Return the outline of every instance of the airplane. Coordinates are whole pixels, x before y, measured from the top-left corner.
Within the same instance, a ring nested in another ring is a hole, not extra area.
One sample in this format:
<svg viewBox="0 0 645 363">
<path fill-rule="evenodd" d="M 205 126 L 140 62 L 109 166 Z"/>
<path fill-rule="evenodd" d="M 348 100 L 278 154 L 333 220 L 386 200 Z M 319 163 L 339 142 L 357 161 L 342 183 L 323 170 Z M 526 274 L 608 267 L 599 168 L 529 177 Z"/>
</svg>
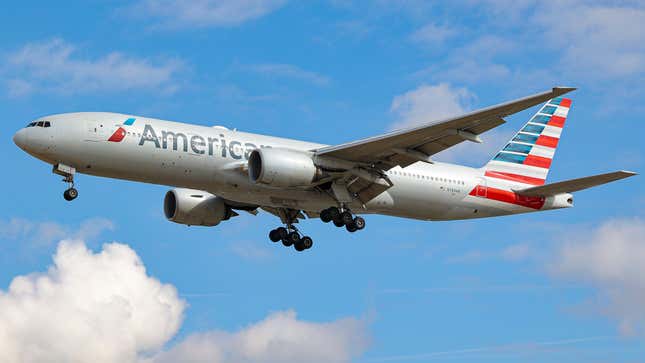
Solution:
<svg viewBox="0 0 645 363">
<path fill-rule="evenodd" d="M 15 144 L 31 155 L 53 166 L 53 173 L 60 175 L 69 186 L 63 197 L 70 202 L 78 196 L 73 177 L 78 173 L 176 187 L 165 194 L 163 208 L 166 218 L 175 223 L 198 226 L 215 226 L 245 211 L 255 215 L 261 209 L 280 218 L 282 225 L 270 231 L 269 239 L 301 252 L 311 248 L 314 241 L 308 236 L 303 236 L 295 224 L 306 218 L 317 218 L 353 233 L 367 226 L 362 215 L 377 214 L 431 221 L 482 218 L 573 207 L 573 192 L 636 175 L 628 170 L 545 184 L 572 101 L 562 96 L 576 88 L 555 87 L 547 91 L 449 118 L 337 145 L 327 145 L 231 130 L 221 126 L 209 127 L 116 113 L 90 112 L 56 114 L 35 119 L 13 136 Z M 433 155 L 463 142 L 481 143 L 480 134 L 506 123 L 503 117 L 545 103 L 496 155 L 480 169 L 435 161 Z"/>
</svg>

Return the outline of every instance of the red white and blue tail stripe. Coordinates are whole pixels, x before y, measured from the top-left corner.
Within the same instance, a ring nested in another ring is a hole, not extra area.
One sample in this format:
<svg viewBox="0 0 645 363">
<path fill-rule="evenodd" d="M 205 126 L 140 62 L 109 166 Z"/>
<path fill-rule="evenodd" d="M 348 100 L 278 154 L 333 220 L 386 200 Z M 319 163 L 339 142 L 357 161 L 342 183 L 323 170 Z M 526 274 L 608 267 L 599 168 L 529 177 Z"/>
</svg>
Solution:
<svg viewBox="0 0 645 363">
<path fill-rule="evenodd" d="M 564 124 L 571 105 L 571 99 L 558 97 L 548 101 L 506 145 L 484 168 L 486 177 L 506 180 L 529 185 L 543 185 L 547 177 Z"/>
</svg>

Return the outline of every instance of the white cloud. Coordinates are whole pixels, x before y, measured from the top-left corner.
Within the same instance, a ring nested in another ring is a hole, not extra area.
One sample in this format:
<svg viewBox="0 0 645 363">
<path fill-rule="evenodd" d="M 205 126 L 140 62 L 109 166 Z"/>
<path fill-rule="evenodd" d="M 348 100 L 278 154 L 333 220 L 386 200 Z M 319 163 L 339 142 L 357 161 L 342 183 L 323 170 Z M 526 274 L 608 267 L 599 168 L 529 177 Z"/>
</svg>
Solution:
<svg viewBox="0 0 645 363">
<path fill-rule="evenodd" d="M 484 261 L 497 260 L 501 260 L 509 262 L 520 262 L 536 256 L 536 254 L 532 247 L 527 243 L 519 243 L 515 244 L 509 245 L 499 250 L 490 250 L 486 251 L 480 250 L 471 250 L 459 255 L 446 258 L 446 263 L 479 263 Z"/>
<path fill-rule="evenodd" d="M 517 45 L 509 39 L 493 35 L 482 35 L 466 42 L 463 46 L 451 50 L 450 53 L 445 56 L 443 61 L 429 66 L 414 73 L 414 77 L 423 78 L 429 77 L 431 79 L 442 82 L 447 80 L 468 83 L 495 81 L 506 80 L 510 79 L 514 74 L 510 67 L 502 63 L 506 59 L 495 59 L 501 56 L 507 55 L 517 49 Z"/>
<path fill-rule="evenodd" d="M 576 235 L 565 240 L 563 245 L 557 250 L 554 262 L 550 266 L 551 271 L 558 277 L 571 280 L 587 282 L 599 289 L 599 304 L 603 313 L 618 320 L 621 332 L 628 334 L 645 334 L 645 269 L 645 221 L 638 218 L 612 220 L 604 223 L 592 231 Z"/>
<path fill-rule="evenodd" d="M 520 243 L 512 245 L 507 247 L 501 251 L 500 256 L 505 260 L 515 262 L 523 261 L 531 256 L 533 252 L 531 246 L 526 243 Z"/>
<path fill-rule="evenodd" d="M 47 41 L 27 44 L 22 48 L 7 55 L 2 61 L 4 73 L 3 77 L 10 96 L 21 96 L 34 92 L 54 92 L 66 94 L 75 94 L 87 92 L 120 91 L 136 89 L 145 89 L 163 92 L 173 92 L 177 87 L 176 76 L 184 66 L 177 60 L 153 61 L 149 59 L 128 56 L 118 52 L 109 53 L 96 59 L 82 58 L 76 55 L 76 47 L 60 38 Z"/>
<path fill-rule="evenodd" d="M 435 46 L 442 44 L 443 42 L 457 34 L 457 31 L 453 28 L 446 26 L 441 26 L 433 23 L 429 23 L 424 26 L 416 31 L 411 35 L 411 39 L 416 42 L 428 45 Z"/>
<path fill-rule="evenodd" d="M 185 303 L 178 298 L 176 289 L 171 285 L 163 284 L 146 274 L 145 268 L 136 253 L 126 245 L 115 243 L 105 244 L 101 252 L 94 253 L 87 249 L 82 241 L 62 241 L 54 257 L 54 264 L 44 273 L 37 273 L 14 278 L 6 292 L 0 291 L 0 361 L 11 362 L 134 362 L 140 354 L 160 349 L 177 331 L 181 322 Z"/>
<path fill-rule="evenodd" d="M 217 26 L 233 26 L 259 18 L 272 12 L 284 5 L 287 0 L 195 0 L 191 1 L 173 0 L 142 0 L 125 11 L 136 17 L 147 17 L 159 20 L 159 27 L 168 28 L 187 28 Z"/>
<path fill-rule="evenodd" d="M 494 129 L 481 135 L 482 143 L 463 142 L 436 154 L 434 158 L 444 162 L 457 162 L 476 167 L 480 167 L 490 160 L 511 139 L 516 130 L 511 130 L 500 125 L 498 129 Z"/>
<path fill-rule="evenodd" d="M 180 327 L 186 306 L 174 286 L 162 283 L 147 274 L 145 266 L 135 251 L 126 245 L 118 243 L 104 244 L 100 252 L 91 252 L 81 240 L 66 240 L 59 243 L 52 265 L 45 273 L 35 273 L 14 277 L 6 291 L 0 290 L 0 362 L 97 362 L 101 363 L 208 362 L 223 363 L 252 362 L 347 362 L 363 353 L 369 343 L 365 320 L 350 317 L 329 322 L 311 322 L 298 319 L 295 312 L 290 310 L 269 314 L 265 319 L 234 332 L 214 330 L 186 335 L 184 339 L 169 347 L 169 343 Z M 34 227 L 19 221 L 10 225 L 10 229 L 4 229 L 5 234 L 20 235 Z M 76 235 L 91 234 L 96 229 L 85 225 Z"/>
<path fill-rule="evenodd" d="M 389 129 L 398 129 L 416 126 L 433 121 L 436 121 L 465 113 L 470 110 L 470 105 L 477 97 L 466 88 L 456 88 L 447 83 L 440 83 L 433 85 L 424 85 L 400 95 L 394 97 L 390 109 L 397 117 L 397 121 L 391 125 Z M 483 143 L 464 142 L 439 153 L 434 158 L 446 162 L 458 162 L 476 166 L 480 166 L 491 158 L 513 135 L 513 131 L 505 131 L 493 130 L 482 135 Z"/>
<path fill-rule="evenodd" d="M 233 253 L 242 258 L 247 260 L 256 261 L 264 261 L 272 259 L 274 256 L 273 251 L 270 247 L 265 244 L 260 244 L 248 241 L 236 241 L 230 244 L 230 249 Z"/>
<path fill-rule="evenodd" d="M 65 238 L 87 240 L 99 236 L 104 230 L 114 230 L 114 223 L 108 219 L 102 218 L 92 218 L 82 221 L 78 229 L 73 229 L 55 222 L 49 221 L 34 221 L 22 218 L 12 218 L 8 220 L 0 220 L 0 238 L 11 240 L 19 240 L 26 241 L 38 246 L 48 245 L 54 242 Z"/>
<path fill-rule="evenodd" d="M 294 311 L 274 312 L 263 320 L 234 333 L 215 331 L 199 334 L 193 334 L 170 350 L 154 357 L 153 362 L 200 362 L 223 363 L 248 362 L 312 363 L 321 362 L 329 363 L 340 362 L 347 362 L 361 354 L 369 344 L 365 332 L 365 325 L 363 321 L 352 318 L 341 319 L 330 323 L 315 323 L 298 320 Z"/>
<path fill-rule="evenodd" d="M 245 69 L 261 74 L 274 77 L 282 77 L 296 79 L 308 82 L 320 86 L 328 85 L 331 81 L 328 77 L 315 72 L 305 70 L 294 65 L 288 64 L 277 64 L 270 63 L 266 64 L 260 64 L 244 66 Z"/>
<path fill-rule="evenodd" d="M 467 88 L 455 88 L 447 83 L 440 83 L 435 85 L 422 85 L 415 89 L 394 97 L 390 110 L 397 116 L 397 120 L 391 127 L 391 129 L 397 129 L 415 126 L 430 122 L 439 120 L 464 113 L 470 108 L 470 104 L 475 97 Z"/>
<path fill-rule="evenodd" d="M 568 71 L 589 73 L 595 78 L 601 78 L 628 76 L 645 72 L 645 43 L 642 38 L 645 33 L 645 7 L 642 3 L 631 5 L 624 3 L 618 6 L 600 5 L 573 1 L 564 6 L 552 7 L 539 12 L 535 19 L 536 24 L 542 27 L 546 35 L 547 45 L 554 46 L 563 50 L 562 62 Z"/>
</svg>

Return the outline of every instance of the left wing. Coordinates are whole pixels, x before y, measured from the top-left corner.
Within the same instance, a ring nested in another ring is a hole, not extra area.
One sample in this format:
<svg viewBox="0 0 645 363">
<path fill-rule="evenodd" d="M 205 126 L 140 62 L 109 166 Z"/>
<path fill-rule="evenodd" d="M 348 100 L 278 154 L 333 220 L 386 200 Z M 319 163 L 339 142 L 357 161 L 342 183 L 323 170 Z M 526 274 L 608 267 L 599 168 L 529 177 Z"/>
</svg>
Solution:
<svg viewBox="0 0 645 363">
<path fill-rule="evenodd" d="M 551 90 L 523 98 L 482 109 L 460 116 L 436 122 L 431 122 L 417 127 L 399 130 L 385 134 L 365 139 L 334 146 L 324 147 L 315 151 L 316 156 L 325 156 L 375 166 L 379 169 L 388 169 L 397 165 L 404 167 L 418 161 L 432 162 L 430 156 L 466 140 L 480 142 L 479 135 L 504 123 L 503 117 L 516 113 L 576 89 L 565 87 L 556 87 Z"/>
</svg>

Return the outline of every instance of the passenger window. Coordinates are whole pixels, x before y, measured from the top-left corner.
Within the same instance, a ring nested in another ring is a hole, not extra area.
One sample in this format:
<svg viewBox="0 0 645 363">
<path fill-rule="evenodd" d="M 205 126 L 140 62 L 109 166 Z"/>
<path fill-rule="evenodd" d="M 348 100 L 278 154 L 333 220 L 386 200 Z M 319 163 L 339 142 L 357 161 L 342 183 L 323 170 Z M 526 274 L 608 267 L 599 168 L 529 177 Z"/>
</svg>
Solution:
<svg viewBox="0 0 645 363">
<path fill-rule="evenodd" d="M 48 121 L 45 121 L 44 123 L 44 127 L 50 127 L 51 125 L 52 124 Z"/>
</svg>

